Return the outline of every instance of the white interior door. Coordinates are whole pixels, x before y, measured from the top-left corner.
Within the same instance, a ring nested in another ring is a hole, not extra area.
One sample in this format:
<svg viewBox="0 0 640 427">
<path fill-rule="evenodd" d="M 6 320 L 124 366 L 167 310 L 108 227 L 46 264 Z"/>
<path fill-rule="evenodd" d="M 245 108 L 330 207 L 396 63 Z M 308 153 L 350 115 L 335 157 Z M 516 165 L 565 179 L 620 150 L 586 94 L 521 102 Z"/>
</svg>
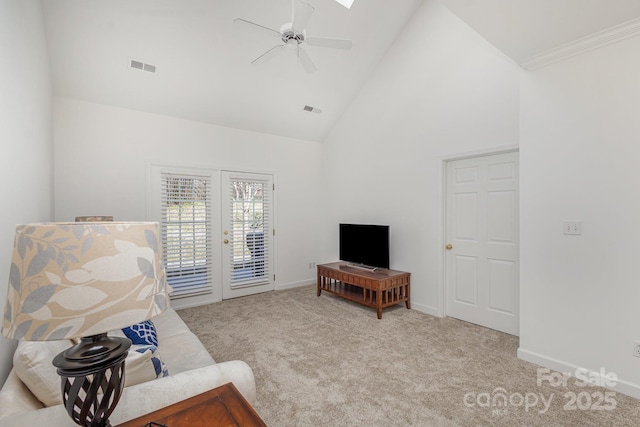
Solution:
<svg viewBox="0 0 640 427">
<path fill-rule="evenodd" d="M 445 261 L 446 315 L 515 335 L 519 335 L 519 238 L 518 181 L 518 153 L 514 152 L 447 162 Z"/>
<path fill-rule="evenodd" d="M 273 272 L 273 238 L 274 234 L 273 221 L 274 202 L 273 197 L 273 176 L 265 174 L 256 174 L 228 171 L 223 171 L 221 177 L 221 201 L 223 294 L 223 299 L 233 298 L 273 290 L 275 286 L 275 278 Z"/>
</svg>

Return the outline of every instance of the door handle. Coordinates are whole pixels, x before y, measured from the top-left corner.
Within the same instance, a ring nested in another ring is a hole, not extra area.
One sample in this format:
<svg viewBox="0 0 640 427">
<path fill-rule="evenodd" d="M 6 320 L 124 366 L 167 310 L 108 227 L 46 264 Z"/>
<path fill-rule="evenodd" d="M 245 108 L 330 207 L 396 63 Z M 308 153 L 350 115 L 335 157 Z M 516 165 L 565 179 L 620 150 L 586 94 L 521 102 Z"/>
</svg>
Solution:
<svg viewBox="0 0 640 427">
<path fill-rule="evenodd" d="M 453 245 L 452 244 L 448 244 L 444 247 L 448 250 L 449 250 L 453 249 Z"/>
<path fill-rule="evenodd" d="M 224 239 L 223 243 L 224 241 L 224 244 L 228 244 L 229 242 L 229 240 L 228 239 Z"/>
</svg>

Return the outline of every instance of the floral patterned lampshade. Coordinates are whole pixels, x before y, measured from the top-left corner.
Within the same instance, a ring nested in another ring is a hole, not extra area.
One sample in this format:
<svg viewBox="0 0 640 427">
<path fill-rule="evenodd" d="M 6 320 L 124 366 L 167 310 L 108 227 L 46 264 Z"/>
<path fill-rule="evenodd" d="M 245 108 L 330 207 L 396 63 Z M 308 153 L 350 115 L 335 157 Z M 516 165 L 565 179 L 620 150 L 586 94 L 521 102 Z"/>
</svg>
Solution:
<svg viewBox="0 0 640 427">
<path fill-rule="evenodd" d="M 147 320 L 163 311 L 169 304 L 169 288 L 166 282 L 157 223 L 143 222 L 94 222 L 90 223 L 48 223 L 17 226 L 10 272 L 6 307 L 1 332 L 8 338 L 33 341 L 56 340 L 84 337 L 122 328 Z"/>
</svg>

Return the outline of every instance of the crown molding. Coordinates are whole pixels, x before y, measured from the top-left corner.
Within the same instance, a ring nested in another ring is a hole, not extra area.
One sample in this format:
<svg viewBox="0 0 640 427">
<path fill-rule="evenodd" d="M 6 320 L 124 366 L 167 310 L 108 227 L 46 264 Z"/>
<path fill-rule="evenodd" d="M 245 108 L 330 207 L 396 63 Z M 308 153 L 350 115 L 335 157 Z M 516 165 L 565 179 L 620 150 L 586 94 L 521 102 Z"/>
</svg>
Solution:
<svg viewBox="0 0 640 427">
<path fill-rule="evenodd" d="M 528 71 L 532 71 L 563 60 L 591 51 L 610 44 L 636 36 L 640 33 L 640 18 L 638 18 L 627 22 L 559 46 L 537 55 L 532 56 L 521 61 L 519 65 Z"/>
</svg>

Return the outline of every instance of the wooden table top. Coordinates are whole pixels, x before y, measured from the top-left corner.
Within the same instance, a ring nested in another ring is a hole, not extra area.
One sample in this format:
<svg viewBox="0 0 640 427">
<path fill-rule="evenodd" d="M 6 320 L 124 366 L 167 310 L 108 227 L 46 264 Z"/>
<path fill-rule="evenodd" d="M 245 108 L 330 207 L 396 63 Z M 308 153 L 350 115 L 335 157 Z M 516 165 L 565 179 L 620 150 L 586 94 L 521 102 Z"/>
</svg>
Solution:
<svg viewBox="0 0 640 427">
<path fill-rule="evenodd" d="M 222 427 L 240 426 L 253 427 L 266 427 L 266 425 L 242 395 L 231 382 L 190 398 L 126 422 L 116 427 L 144 427 L 150 422 L 158 423 L 167 427 L 211 427 L 215 426 Z"/>
<path fill-rule="evenodd" d="M 346 262 L 342 261 L 317 265 L 321 267 L 335 270 L 349 273 L 373 279 L 384 279 L 396 276 L 411 274 L 406 272 L 382 268 L 376 268 L 376 270 L 371 270 L 364 268 L 353 266 Z"/>
</svg>

